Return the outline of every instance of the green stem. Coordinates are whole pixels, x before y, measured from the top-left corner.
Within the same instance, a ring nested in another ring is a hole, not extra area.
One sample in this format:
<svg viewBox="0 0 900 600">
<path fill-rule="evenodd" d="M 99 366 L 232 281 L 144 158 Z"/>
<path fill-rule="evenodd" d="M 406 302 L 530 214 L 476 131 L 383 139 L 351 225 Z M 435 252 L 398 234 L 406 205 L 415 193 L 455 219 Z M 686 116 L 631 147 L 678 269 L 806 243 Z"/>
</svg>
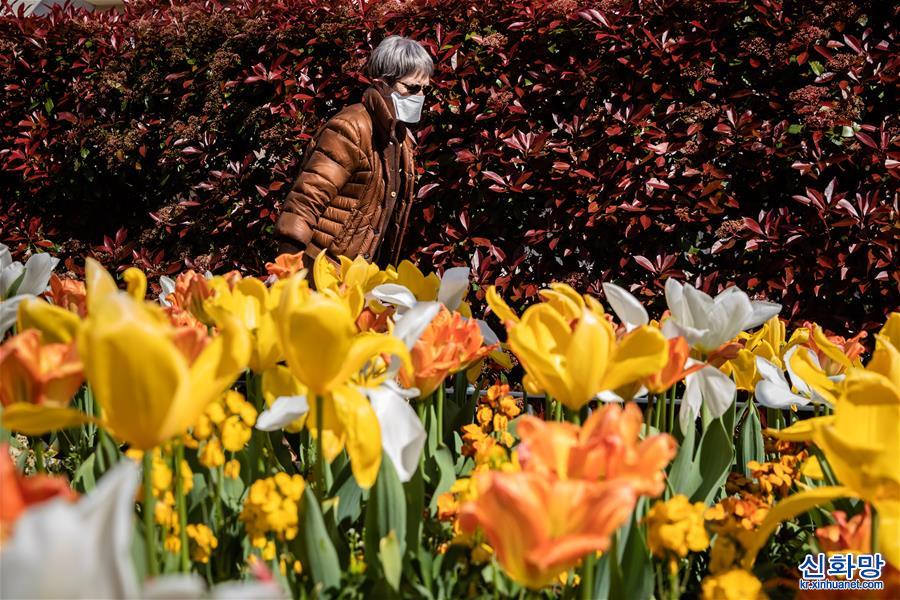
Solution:
<svg viewBox="0 0 900 600">
<path fill-rule="evenodd" d="M 158 572 L 156 542 L 156 533 L 154 523 L 154 519 L 155 499 L 153 495 L 152 474 L 152 455 L 150 451 L 145 451 L 142 458 L 143 472 L 143 515 L 145 534 L 147 562 L 147 572 L 150 577 L 155 577 Z"/>
<path fill-rule="evenodd" d="M 582 573 L 580 586 L 582 600 L 593 600 L 594 596 L 594 576 L 596 568 L 596 553 L 592 550 L 583 558 Z"/>
<path fill-rule="evenodd" d="M 558 422 L 563 422 L 563 406 L 561 402 L 557 400 L 555 403 L 554 414 L 554 420 Z"/>
<path fill-rule="evenodd" d="M 444 382 L 441 382 L 436 391 L 436 424 L 438 435 L 439 444 L 443 444 L 444 436 L 444 399 L 445 393 Z"/>
<path fill-rule="evenodd" d="M 35 458 L 35 468 L 37 473 L 44 473 L 45 471 L 44 457 L 43 442 L 40 437 L 34 437 L 31 439 L 33 443 L 33 447 Z"/>
<path fill-rule="evenodd" d="M 316 427 L 317 431 L 316 440 L 316 458 L 317 494 L 320 501 L 325 498 L 330 487 L 329 480 L 330 473 L 324 453 L 323 444 L 324 416 L 324 398 L 320 395 L 316 395 Z"/>
<path fill-rule="evenodd" d="M 217 530 L 221 531 L 225 524 L 225 517 L 222 502 L 224 479 L 224 468 L 221 466 L 215 468 L 216 484 L 216 491 L 215 504 L 218 522 Z"/>
<path fill-rule="evenodd" d="M 679 600 L 681 595 L 680 588 L 680 583 L 678 577 L 678 571 L 677 564 L 673 560 L 668 564 L 669 576 L 669 591 L 671 600 Z"/>
<path fill-rule="evenodd" d="M 552 397 L 549 395 L 545 395 L 544 402 L 544 420 L 547 421 L 551 420 L 552 416 L 553 404 Z"/>
<path fill-rule="evenodd" d="M 672 386 L 670 391 L 669 406 L 668 415 L 667 432 L 672 433 L 674 432 L 675 422 L 675 415 L 677 384 Z"/>
<path fill-rule="evenodd" d="M 181 571 L 186 573 L 190 571 L 190 561 L 188 551 L 188 541 L 186 529 L 187 525 L 187 512 L 183 478 L 182 475 L 182 463 L 184 460 L 184 448 L 183 443 L 179 441 L 175 445 L 175 465 L 174 472 L 176 488 L 176 500 L 179 522 L 180 550 L 180 567 Z"/>
<path fill-rule="evenodd" d="M 648 393 L 647 400 L 647 404 L 645 412 L 644 421 L 647 431 L 648 436 L 649 434 L 649 429 L 651 425 L 651 420 L 653 417 L 653 411 L 655 398 L 655 394 Z"/>
<path fill-rule="evenodd" d="M 657 399 L 657 405 L 655 411 L 655 418 L 654 423 L 657 430 L 661 432 L 665 424 L 665 417 L 667 405 L 667 399 L 664 391 Z"/>
</svg>

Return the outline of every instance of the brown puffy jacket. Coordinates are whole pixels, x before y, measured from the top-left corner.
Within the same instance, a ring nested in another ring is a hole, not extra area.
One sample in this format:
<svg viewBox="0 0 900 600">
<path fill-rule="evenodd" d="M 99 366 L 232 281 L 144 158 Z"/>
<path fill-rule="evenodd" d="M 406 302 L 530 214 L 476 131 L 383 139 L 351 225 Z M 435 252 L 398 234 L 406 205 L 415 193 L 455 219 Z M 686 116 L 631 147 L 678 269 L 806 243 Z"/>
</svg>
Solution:
<svg viewBox="0 0 900 600">
<path fill-rule="evenodd" d="M 279 252 L 296 252 L 305 247 L 304 261 L 308 267 L 323 248 L 332 260 L 341 255 L 353 258 L 360 255 L 383 266 L 397 263 L 413 200 L 414 178 L 414 141 L 407 129 L 401 125 L 402 139 L 398 140 L 397 125 L 389 87 L 377 83 L 365 91 L 362 102 L 348 106 L 333 117 L 318 132 L 304 158 L 301 171 L 286 199 L 276 225 L 276 233 L 281 241 Z"/>
</svg>

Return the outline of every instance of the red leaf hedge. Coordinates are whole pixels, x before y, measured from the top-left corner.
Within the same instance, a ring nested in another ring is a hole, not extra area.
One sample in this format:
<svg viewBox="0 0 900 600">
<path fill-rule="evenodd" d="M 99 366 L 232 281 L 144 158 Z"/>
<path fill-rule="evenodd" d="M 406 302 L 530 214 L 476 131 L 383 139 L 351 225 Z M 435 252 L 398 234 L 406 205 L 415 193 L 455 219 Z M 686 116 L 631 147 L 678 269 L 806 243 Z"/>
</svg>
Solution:
<svg viewBox="0 0 900 600">
<path fill-rule="evenodd" d="M 804 2 L 663 0 L 651 3 L 620 0 L 419 0 L 237 2 L 133 3 L 124 14 L 56 10 L 45 19 L 0 18 L 0 237 L 21 254 L 38 245 L 70 258 L 91 254 L 116 267 L 136 264 L 156 275 L 188 265 L 204 268 L 242 267 L 258 271 L 275 250 L 269 233 L 309 135 L 323 118 L 362 96 L 366 56 L 383 36 L 394 32 L 421 39 L 437 60 L 436 89 L 419 136 L 422 164 L 418 207 L 408 250 L 427 268 L 470 263 L 480 284 L 499 282 L 515 300 L 528 298 L 543 283 L 557 278 L 599 294 L 601 281 L 611 280 L 656 298 L 664 277 L 686 278 L 712 293 L 732 282 L 754 294 L 785 303 L 784 317 L 816 320 L 833 329 L 873 327 L 900 304 L 897 264 L 900 122 L 896 109 L 899 9 L 879 1 L 811 0 Z"/>
</svg>

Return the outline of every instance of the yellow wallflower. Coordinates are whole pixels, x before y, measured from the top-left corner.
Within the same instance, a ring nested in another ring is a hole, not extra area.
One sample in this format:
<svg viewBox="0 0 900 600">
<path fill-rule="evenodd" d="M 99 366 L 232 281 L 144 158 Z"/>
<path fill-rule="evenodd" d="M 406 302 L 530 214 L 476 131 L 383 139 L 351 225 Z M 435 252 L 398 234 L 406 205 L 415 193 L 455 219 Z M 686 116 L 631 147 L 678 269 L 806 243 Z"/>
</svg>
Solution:
<svg viewBox="0 0 900 600">
<path fill-rule="evenodd" d="M 225 464 L 225 455 L 219 438 L 212 438 L 205 443 L 198 454 L 198 459 L 201 464 L 208 468 L 215 468 Z"/>
<path fill-rule="evenodd" d="M 264 558 L 270 541 L 265 537 L 272 532 L 281 540 L 293 540 L 298 532 L 298 504 L 306 484 L 301 476 L 296 474 L 292 476 L 282 472 L 272 477 L 257 480 L 252 484 L 245 500 L 239 519 L 244 524 L 253 546 L 264 550 Z M 271 550 L 274 554 L 274 545 Z"/>
<path fill-rule="evenodd" d="M 225 477 L 232 479 L 238 479 L 240 476 L 240 462 L 236 459 L 232 459 L 225 464 L 224 469 L 224 473 Z"/>
<path fill-rule="evenodd" d="M 190 552 L 192 560 L 204 564 L 208 563 L 212 552 L 218 545 L 218 540 L 209 527 L 204 524 L 189 524 L 186 528 L 186 532 L 190 542 Z"/>
<path fill-rule="evenodd" d="M 651 551 L 657 557 L 684 558 L 691 552 L 698 552 L 708 548 L 709 540 L 704 524 L 705 505 L 701 502 L 691 504 L 685 495 L 676 495 L 667 501 L 655 503 L 645 518 L 648 528 L 648 544 Z"/>
<path fill-rule="evenodd" d="M 761 582 L 751 573 L 742 569 L 733 569 L 720 574 L 705 578 L 702 583 L 702 600 L 767 600 L 767 595 L 763 592 Z"/>
</svg>

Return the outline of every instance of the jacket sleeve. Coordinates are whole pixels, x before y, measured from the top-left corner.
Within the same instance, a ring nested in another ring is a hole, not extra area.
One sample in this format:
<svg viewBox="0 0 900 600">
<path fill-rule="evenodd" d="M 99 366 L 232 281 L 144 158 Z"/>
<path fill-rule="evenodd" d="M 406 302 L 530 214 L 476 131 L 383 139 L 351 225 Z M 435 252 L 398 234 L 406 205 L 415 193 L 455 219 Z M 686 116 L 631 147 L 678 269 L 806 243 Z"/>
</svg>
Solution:
<svg viewBox="0 0 900 600">
<path fill-rule="evenodd" d="M 289 247 L 299 249 L 306 246 L 312 237 L 316 222 L 362 161 L 358 129 L 350 121 L 336 116 L 328 122 L 318 136 L 311 154 L 305 157 L 301 171 L 286 198 L 276 225 L 276 234 L 280 239 L 283 248 Z"/>
</svg>

